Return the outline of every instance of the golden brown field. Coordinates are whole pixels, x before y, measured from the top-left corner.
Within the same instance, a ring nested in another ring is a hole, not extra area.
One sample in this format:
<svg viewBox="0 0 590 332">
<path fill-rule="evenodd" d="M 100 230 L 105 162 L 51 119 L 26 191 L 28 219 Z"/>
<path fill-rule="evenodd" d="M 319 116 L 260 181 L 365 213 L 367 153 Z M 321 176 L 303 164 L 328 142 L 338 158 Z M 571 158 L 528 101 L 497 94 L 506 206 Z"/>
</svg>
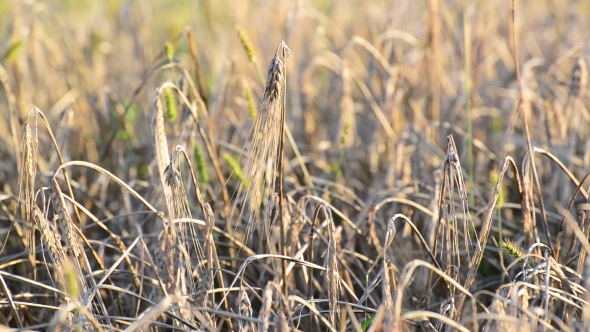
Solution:
<svg viewBox="0 0 590 332">
<path fill-rule="evenodd" d="M 587 63 L 590 58 L 590 1 L 525 0 L 292 0 L 260 1 L 2 0 L 0 12 L 0 330 L 81 331 L 590 331 L 590 260 L 585 258 L 590 247 L 590 119 Z"/>
</svg>

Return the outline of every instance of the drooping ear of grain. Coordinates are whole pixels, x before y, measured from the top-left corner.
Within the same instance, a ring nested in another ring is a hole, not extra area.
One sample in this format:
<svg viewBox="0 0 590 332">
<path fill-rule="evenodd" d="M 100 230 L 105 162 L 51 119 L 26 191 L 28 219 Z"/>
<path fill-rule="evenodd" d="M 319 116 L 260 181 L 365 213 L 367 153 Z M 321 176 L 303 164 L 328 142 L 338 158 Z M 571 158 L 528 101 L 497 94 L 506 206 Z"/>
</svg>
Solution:
<svg viewBox="0 0 590 332">
<path fill-rule="evenodd" d="M 85 273 L 92 273 L 92 269 L 85 251 L 82 244 L 86 242 L 83 236 L 75 226 L 66 207 L 64 195 L 59 186 L 55 177 L 52 178 L 52 200 L 54 211 L 56 214 L 56 221 L 61 231 L 61 237 L 65 242 L 67 246 L 67 251 L 68 257 L 73 263 L 74 269 L 77 275 L 79 282 L 81 288 L 79 294 L 85 294 L 91 288 L 96 286 L 95 278 L 85 278 Z M 96 292 L 92 300 L 92 306 L 95 314 L 104 317 L 108 317 L 108 313 L 100 292 Z M 103 322 L 110 327 L 111 323 L 108 319 Z M 64 281 L 68 283 L 67 279 L 64 275 Z M 77 301 L 83 301 L 80 297 Z"/>
<path fill-rule="evenodd" d="M 65 277 L 64 279 L 62 264 L 67 258 L 66 250 L 61 246 L 61 237 L 54 224 L 48 221 L 40 208 L 36 204 L 33 207 L 33 218 L 35 226 L 38 228 L 41 235 L 41 239 L 42 245 L 46 248 L 50 258 L 55 267 L 55 274 L 57 278 L 57 282 L 54 282 L 54 286 L 58 286 L 57 283 L 65 283 Z"/>
<path fill-rule="evenodd" d="M 176 146 L 173 150 L 170 161 L 163 174 L 164 184 L 164 191 L 169 212 L 169 223 L 162 232 L 158 249 L 157 260 L 163 274 L 163 280 L 167 286 L 167 292 L 180 298 L 178 302 L 179 307 L 178 314 L 184 319 L 191 322 L 195 320 L 191 314 L 186 296 L 190 293 L 198 292 L 199 285 L 195 285 L 192 278 L 193 272 L 192 259 L 193 255 L 197 262 L 197 266 L 201 267 L 205 257 L 201 246 L 198 240 L 198 234 L 192 223 L 179 222 L 180 219 L 192 220 L 188 199 L 181 174 L 179 168 L 180 156 L 184 150 L 181 146 Z M 189 244 L 193 245 L 189 250 Z M 175 325 L 181 324 L 175 321 Z"/>
<path fill-rule="evenodd" d="M 187 272 L 190 262 L 185 259 L 187 255 L 186 250 L 177 233 L 173 225 L 168 225 L 162 231 L 159 236 L 157 245 L 154 251 L 154 256 L 157 269 L 160 277 L 165 287 L 165 296 L 172 295 L 180 297 L 178 304 L 179 308 L 173 311 L 178 315 L 189 322 L 194 321 L 187 298 L 184 296 L 188 295 L 189 280 L 187 280 Z M 182 324 L 175 320 L 173 325 L 178 327 Z"/>
</svg>

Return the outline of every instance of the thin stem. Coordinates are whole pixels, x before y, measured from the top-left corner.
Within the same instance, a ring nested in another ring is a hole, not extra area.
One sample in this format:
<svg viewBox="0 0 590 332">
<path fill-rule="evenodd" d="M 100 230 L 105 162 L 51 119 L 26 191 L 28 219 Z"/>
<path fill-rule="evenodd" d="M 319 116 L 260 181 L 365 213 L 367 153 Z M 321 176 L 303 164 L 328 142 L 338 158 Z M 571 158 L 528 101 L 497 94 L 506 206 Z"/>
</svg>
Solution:
<svg viewBox="0 0 590 332">
<path fill-rule="evenodd" d="M 287 256 L 285 244 L 284 210 L 284 200 L 283 177 L 284 142 L 284 138 L 286 115 L 286 86 L 287 82 L 286 73 L 286 60 L 285 58 L 284 78 L 282 95 L 283 99 L 283 103 L 281 111 L 281 124 L 278 162 L 279 184 L 278 182 L 279 198 L 279 208 L 280 246 L 280 251 L 283 256 Z M 287 272 L 286 274 L 287 263 L 285 260 L 281 260 L 282 280 L 283 278 L 282 290 L 284 296 L 286 299 L 288 295 L 287 278 Z"/>
<path fill-rule="evenodd" d="M 467 144 L 468 166 L 468 175 L 471 188 L 469 191 L 469 205 L 474 206 L 474 179 L 473 140 L 472 126 L 471 107 L 471 69 L 470 71 L 471 63 L 471 34 L 470 27 L 468 23 L 467 4 L 465 1 L 463 11 L 463 44 L 464 48 L 463 52 L 464 76 L 465 104 L 467 123 Z"/>
<path fill-rule="evenodd" d="M 315 229 L 317 221 L 319 217 L 320 210 L 322 209 L 323 205 L 319 204 L 316 208 L 310 230 L 309 238 L 308 255 L 308 262 L 313 263 L 314 253 L 314 243 Z M 309 268 L 308 282 L 307 289 L 307 296 L 308 300 L 312 301 L 313 287 L 313 269 Z M 312 330 L 313 324 L 315 316 L 310 314 L 309 324 L 306 331 L 311 332 Z"/>
</svg>

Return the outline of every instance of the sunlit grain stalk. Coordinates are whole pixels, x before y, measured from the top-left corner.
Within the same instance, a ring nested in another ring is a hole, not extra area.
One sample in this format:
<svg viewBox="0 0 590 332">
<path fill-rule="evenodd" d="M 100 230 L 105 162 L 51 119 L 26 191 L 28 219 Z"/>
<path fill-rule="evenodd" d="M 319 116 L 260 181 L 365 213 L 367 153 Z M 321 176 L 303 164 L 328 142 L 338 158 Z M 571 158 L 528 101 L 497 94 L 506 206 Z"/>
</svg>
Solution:
<svg viewBox="0 0 590 332">
<path fill-rule="evenodd" d="M 309 238 L 308 261 L 313 263 L 314 253 L 314 242 L 315 230 L 317 222 L 319 218 L 319 215 L 322 208 L 326 211 L 327 207 L 323 204 L 321 204 L 316 207 L 310 230 Z M 313 273 L 313 269 L 309 268 L 308 271 L 307 300 L 313 300 L 313 279 L 314 281 Z M 310 314 L 307 331 L 311 332 L 314 320 L 314 317 Z"/>
<path fill-rule="evenodd" d="M 35 244 L 35 239 L 34 220 L 36 204 L 35 203 L 35 183 L 37 163 L 37 152 L 38 142 L 37 125 L 35 125 L 35 132 L 34 139 L 28 120 L 25 124 L 25 129 L 23 141 L 24 155 L 21 168 L 21 174 L 19 178 L 19 197 L 24 186 L 25 212 L 28 228 L 26 232 L 26 241 L 25 245 L 29 251 L 29 259 L 36 275 Z"/>
<path fill-rule="evenodd" d="M 286 86 L 287 82 L 286 75 L 286 64 L 283 62 L 282 75 L 282 91 L 283 95 L 282 97 L 283 101 L 280 126 L 280 141 L 278 162 L 279 180 L 279 213 L 280 237 L 280 249 L 283 256 L 287 255 L 285 243 L 284 210 L 283 170 L 284 148 L 285 116 L 286 114 Z M 282 264 L 283 292 L 285 299 L 288 295 L 288 286 L 286 270 L 287 263 L 285 260 L 281 260 Z M 282 40 L 277 49 L 276 57 L 281 51 L 281 55 L 285 62 L 290 55 L 290 50 Z M 280 81 L 281 77 L 279 71 L 276 75 L 275 89 L 279 88 Z M 267 83 L 267 89 L 269 86 L 267 81 Z M 277 68 L 279 67 L 277 63 Z"/>
<path fill-rule="evenodd" d="M 474 202 L 474 177 L 473 170 L 474 172 L 473 147 L 472 116 L 471 111 L 471 62 L 471 27 L 469 24 L 468 6 L 465 0 L 464 1 L 462 21 L 463 19 L 463 51 L 464 79 L 465 108 L 467 124 L 467 145 L 468 169 L 467 169 L 470 187 L 469 192 L 469 205 L 473 206 Z"/>
<path fill-rule="evenodd" d="M 238 197 L 244 199 L 244 206 L 241 211 L 240 218 L 246 213 L 247 220 L 246 241 L 253 228 L 254 222 L 258 217 L 264 198 L 274 192 L 277 172 L 278 172 L 280 247 L 280 252 L 286 256 L 284 224 L 283 219 L 284 209 L 283 174 L 284 143 L 286 100 L 286 62 L 290 56 L 290 50 L 285 43 L 281 41 L 270 63 L 265 91 L 262 103 L 254 124 L 251 135 L 252 143 L 245 163 L 244 172 L 247 180 L 240 183 L 238 191 Z M 283 263 L 282 271 L 283 281 L 283 293 L 287 295 L 286 268 L 286 263 Z"/>
<path fill-rule="evenodd" d="M 335 321 L 336 316 L 339 312 L 338 301 L 338 295 L 341 289 L 340 278 L 338 270 L 337 249 L 337 244 L 340 239 L 341 233 L 337 233 L 335 228 L 333 219 L 331 214 L 331 210 L 326 209 L 329 221 L 329 225 L 328 229 L 329 233 L 328 252 L 327 258 L 326 275 L 328 283 L 328 293 L 330 312 L 330 319 L 332 326 L 336 326 Z"/>
</svg>

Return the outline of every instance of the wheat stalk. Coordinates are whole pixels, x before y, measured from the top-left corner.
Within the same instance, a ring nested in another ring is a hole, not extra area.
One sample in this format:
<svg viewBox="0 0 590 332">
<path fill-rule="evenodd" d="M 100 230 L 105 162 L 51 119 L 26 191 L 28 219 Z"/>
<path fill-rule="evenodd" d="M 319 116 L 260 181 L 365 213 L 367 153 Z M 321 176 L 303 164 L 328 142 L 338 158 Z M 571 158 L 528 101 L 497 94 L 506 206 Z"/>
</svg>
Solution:
<svg viewBox="0 0 590 332">
<path fill-rule="evenodd" d="M 339 312 L 338 299 L 338 295 L 341 289 L 340 278 L 338 270 L 337 247 L 341 234 L 340 232 L 336 232 L 333 219 L 331 214 L 331 210 L 326 209 L 329 221 L 329 226 L 328 230 L 329 234 L 328 252 L 327 257 L 326 276 L 328 283 L 328 295 L 330 311 L 330 321 L 332 326 L 336 326 L 335 321 L 336 316 Z"/>
</svg>

